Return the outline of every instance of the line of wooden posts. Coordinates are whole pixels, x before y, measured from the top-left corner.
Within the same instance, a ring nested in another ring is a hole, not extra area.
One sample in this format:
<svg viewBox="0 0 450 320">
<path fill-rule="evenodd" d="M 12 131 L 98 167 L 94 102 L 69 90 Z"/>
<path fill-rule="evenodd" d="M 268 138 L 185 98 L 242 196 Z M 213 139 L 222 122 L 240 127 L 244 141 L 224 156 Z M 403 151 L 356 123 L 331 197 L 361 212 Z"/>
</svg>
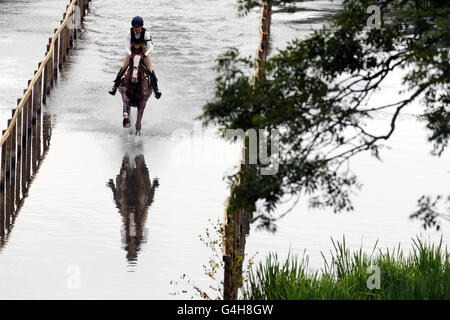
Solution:
<svg viewBox="0 0 450 320">
<path fill-rule="evenodd" d="M 228 203 L 225 212 L 222 225 L 223 229 L 223 250 L 224 272 L 224 300 L 236 300 L 238 297 L 238 290 L 242 283 L 242 270 L 245 252 L 246 237 L 249 233 L 250 227 L 250 223 L 253 218 L 253 212 L 247 212 L 243 209 L 232 211 Z M 260 26 L 260 40 L 256 56 L 256 66 L 253 78 L 254 84 L 264 78 L 264 71 L 262 63 L 265 62 L 268 54 L 269 46 L 272 6 L 264 2 L 261 13 Z M 255 171 L 257 166 L 253 164 L 248 164 L 249 160 L 248 145 L 244 137 L 241 142 L 241 152 L 238 171 L 241 172 L 250 170 Z"/>
<path fill-rule="evenodd" d="M 0 142 L 1 151 L 0 182 L 0 234 L 2 238 L 9 233 L 16 214 L 22 203 L 33 177 L 37 171 L 42 157 L 49 149 L 51 124 L 49 116 L 45 114 L 42 120 L 42 104 L 46 104 L 46 98 L 49 94 L 60 71 L 70 49 L 72 48 L 83 19 L 87 11 L 90 0 L 71 0 L 67 6 L 59 27 L 54 29 L 54 35 L 49 40 L 45 57 L 38 65 L 38 69 L 34 71 L 34 77 L 28 81 L 28 86 L 24 91 L 23 97 L 18 99 L 16 108 L 12 108 L 12 118 L 7 120 L 7 129 L 2 131 L 2 136 Z"/>
</svg>

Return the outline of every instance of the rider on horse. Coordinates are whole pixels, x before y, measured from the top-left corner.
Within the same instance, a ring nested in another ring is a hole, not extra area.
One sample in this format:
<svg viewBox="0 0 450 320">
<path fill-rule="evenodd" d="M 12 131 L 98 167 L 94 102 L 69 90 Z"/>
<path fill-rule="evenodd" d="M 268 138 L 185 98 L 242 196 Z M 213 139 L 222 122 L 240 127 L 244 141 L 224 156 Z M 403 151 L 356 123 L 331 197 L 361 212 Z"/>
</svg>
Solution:
<svg viewBox="0 0 450 320">
<path fill-rule="evenodd" d="M 161 95 L 158 88 L 157 79 L 151 63 L 150 54 L 153 50 L 153 43 L 150 34 L 143 26 L 144 22 L 141 17 L 138 16 L 133 18 L 132 23 L 132 27 L 127 35 L 126 42 L 126 56 L 123 64 L 114 81 L 114 86 L 109 91 L 110 95 L 115 95 L 118 87 L 120 86 L 120 82 L 128 67 L 132 52 L 143 53 L 144 55 L 144 64 L 149 73 L 150 82 L 155 94 L 155 98 L 159 99 Z"/>
</svg>

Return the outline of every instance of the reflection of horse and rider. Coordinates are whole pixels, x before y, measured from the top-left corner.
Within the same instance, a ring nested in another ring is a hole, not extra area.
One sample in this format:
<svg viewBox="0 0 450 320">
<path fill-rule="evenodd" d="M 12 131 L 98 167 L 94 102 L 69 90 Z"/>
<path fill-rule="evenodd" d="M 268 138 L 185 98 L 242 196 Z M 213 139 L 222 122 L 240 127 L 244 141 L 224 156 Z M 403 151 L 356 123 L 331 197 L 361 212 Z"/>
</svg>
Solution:
<svg viewBox="0 0 450 320">
<path fill-rule="evenodd" d="M 133 166 L 127 153 L 123 158 L 120 173 L 117 175 L 115 184 L 111 178 L 107 185 L 112 189 L 115 202 L 122 216 L 123 226 L 122 240 L 124 244 L 128 261 L 136 261 L 138 253 L 140 249 L 140 245 L 146 241 L 146 230 L 145 226 L 148 210 L 154 199 L 154 193 L 159 184 L 156 177 L 151 184 L 149 176 L 149 172 L 142 154 L 135 157 Z"/>
<path fill-rule="evenodd" d="M 114 85 L 109 91 L 110 95 L 115 95 L 118 88 L 122 95 L 123 105 L 123 125 L 126 129 L 131 126 L 129 118 L 131 106 L 137 107 L 138 113 L 136 123 L 136 134 L 139 135 L 141 128 L 141 120 L 146 103 L 153 91 L 157 99 L 161 98 L 161 93 L 158 88 L 158 81 L 151 62 L 150 55 L 153 51 L 153 42 L 150 34 L 143 26 L 144 22 L 142 18 L 138 16 L 133 18 L 132 23 L 132 27 L 127 34 L 126 40 L 126 54 L 124 62 L 114 81 Z M 125 74 L 124 81 L 121 80 Z"/>
</svg>

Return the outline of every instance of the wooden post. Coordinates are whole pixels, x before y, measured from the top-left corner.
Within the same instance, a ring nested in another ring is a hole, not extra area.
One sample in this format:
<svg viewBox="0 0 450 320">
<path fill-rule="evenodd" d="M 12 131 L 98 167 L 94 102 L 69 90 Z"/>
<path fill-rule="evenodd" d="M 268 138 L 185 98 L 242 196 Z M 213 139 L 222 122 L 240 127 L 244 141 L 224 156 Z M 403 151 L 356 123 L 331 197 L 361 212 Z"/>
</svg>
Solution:
<svg viewBox="0 0 450 320">
<path fill-rule="evenodd" d="M 6 146 L 6 169 L 5 173 L 6 179 L 5 183 L 6 191 L 6 195 L 5 208 L 6 206 L 5 215 L 5 225 L 7 230 L 9 230 L 11 209 L 11 174 L 11 134 L 10 134 L 5 142 Z M 12 119 L 8 119 L 8 128 L 11 123 Z"/>
<path fill-rule="evenodd" d="M 40 160 L 41 154 L 41 118 L 42 108 L 40 104 L 39 104 L 37 109 L 36 112 L 36 139 L 36 168 L 38 165 Z"/>
<path fill-rule="evenodd" d="M 65 42 L 64 60 L 65 62 L 67 59 L 67 55 L 70 50 L 70 36 L 68 28 L 68 24 L 66 24 L 63 29 L 64 36 Z M 64 16 L 67 16 L 67 13 L 65 13 Z"/>
<path fill-rule="evenodd" d="M 87 0 L 82 0 L 83 2 L 82 16 L 84 17 L 87 13 L 88 8 L 89 4 L 89 1 Z"/>
<path fill-rule="evenodd" d="M 67 35 L 67 52 L 68 54 L 72 46 L 72 41 L 71 37 L 72 37 L 70 30 L 70 19 L 69 19 L 65 27 L 65 28 Z"/>
<path fill-rule="evenodd" d="M 53 71 L 52 70 L 50 61 L 52 60 L 52 54 L 50 54 L 49 53 L 50 51 L 50 44 L 47 44 L 47 51 L 46 56 L 49 54 L 49 59 L 47 60 L 45 70 L 45 89 L 43 95 L 43 96 L 47 96 L 50 94 L 51 84 L 52 75 Z"/>
<path fill-rule="evenodd" d="M 76 0 L 72 11 L 73 33 L 73 39 L 76 40 L 77 38 L 77 26 L 81 23 L 78 19 L 80 18 L 80 16 L 76 14 L 79 13 L 79 0 Z"/>
<path fill-rule="evenodd" d="M 65 61 L 67 60 L 67 56 L 70 50 L 70 35 L 68 25 L 66 24 L 64 28 L 65 40 Z"/>
<path fill-rule="evenodd" d="M 32 164 L 31 166 L 32 152 L 32 144 L 33 140 L 32 136 L 33 120 L 33 107 L 34 103 L 31 99 L 28 103 L 27 110 L 27 148 L 26 169 L 26 180 L 27 188 L 28 190 L 30 179 L 31 181 L 31 170 Z M 34 86 L 33 88 L 33 100 L 34 100 Z"/>
<path fill-rule="evenodd" d="M 43 80 L 44 78 L 43 85 L 42 102 L 44 105 L 46 102 L 47 91 L 48 85 L 48 63 L 46 63 L 43 70 Z"/>
<path fill-rule="evenodd" d="M 77 2 L 79 14 L 79 24 L 81 27 L 82 20 L 83 22 L 84 12 L 84 0 L 78 0 Z"/>
<path fill-rule="evenodd" d="M 39 81 L 37 81 L 34 86 L 33 90 L 34 96 L 33 102 L 32 123 L 32 172 L 34 173 L 36 169 L 37 155 L 37 147 L 36 149 L 37 141 L 37 110 L 39 107 L 40 103 L 40 94 Z"/>
<path fill-rule="evenodd" d="M 23 139 L 23 135 L 24 121 L 23 122 L 24 114 L 24 109 L 25 103 L 24 103 L 21 111 L 18 117 L 17 136 L 17 165 L 16 172 L 17 170 L 16 189 L 16 200 L 17 198 L 16 204 L 19 205 L 19 201 L 21 197 L 22 181 L 24 175 L 22 170 L 24 157 Z"/>
<path fill-rule="evenodd" d="M 48 93 L 49 95 L 53 86 L 54 72 L 54 54 L 52 50 L 51 54 L 50 59 L 48 63 L 49 63 L 49 89 Z"/>
<path fill-rule="evenodd" d="M 65 58 L 67 51 L 67 43 L 66 34 L 65 29 L 66 31 L 66 26 L 64 26 L 61 31 L 61 34 L 64 36 L 62 37 L 64 45 L 63 46 L 63 59 L 65 62 Z M 64 13 L 63 14 L 63 19 L 61 21 L 61 26 L 64 21 L 67 14 L 66 12 Z"/>
<path fill-rule="evenodd" d="M 55 40 L 54 47 L 54 79 L 57 79 L 58 75 L 58 69 L 60 65 L 59 60 L 60 62 L 60 57 L 59 40 L 60 36 L 58 35 Z M 56 28 L 54 29 L 54 33 L 55 35 L 58 29 L 58 28 Z"/>
<path fill-rule="evenodd" d="M 6 162 L 6 141 L 5 143 L 1 148 L 1 157 L 0 188 L 0 236 L 4 238 L 5 232 L 5 222 L 4 224 L 5 218 L 5 186 L 6 178 L 5 180 Z M 2 132 L 2 136 L 4 136 L 6 131 L 7 130 L 3 130 Z"/>
<path fill-rule="evenodd" d="M 52 85 L 53 75 L 53 65 L 52 67 L 53 59 L 53 53 L 51 53 L 49 59 L 46 63 L 44 77 L 44 81 L 43 100 L 43 104 L 47 103 L 46 102 L 46 96 L 50 94 L 50 90 Z M 49 53 L 51 44 L 47 44 L 47 51 L 46 55 Z"/>
<path fill-rule="evenodd" d="M 62 59 L 63 62 L 66 61 L 66 57 L 68 49 L 67 48 L 67 36 L 66 27 L 67 26 L 63 27 L 61 31 L 62 39 Z M 64 18 L 66 14 L 67 13 L 64 13 Z M 61 24 L 63 22 L 62 20 Z"/>
<path fill-rule="evenodd" d="M 66 25 L 68 36 L 68 49 L 70 49 L 73 45 L 73 33 L 71 29 L 72 27 L 72 22 L 73 16 L 71 12 L 68 16 L 68 20 Z M 66 7 L 66 17 L 70 6 L 70 4 L 67 4 Z"/>
<path fill-rule="evenodd" d="M 83 20 L 84 14 L 84 0 L 79 0 L 77 1 L 78 3 L 80 15 L 80 25 Z"/>
<path fill-rule="evenodd" d="M 63 63 L 65 61 L 66 51 L 66 39 L 65 28 L 62 28 L 60 33 L 61 37 L 61 45 L 62 49 L 61 62 Z M 63 22 L 62 20 L 61 23 Z"/>
<path fill-rule="evenodd" d="M 58 36 L 59 47 L 59 51 L 58 56 L 59 57 L 58 62 L 59 70 L 63 69 L 62 68 L 63 60 L 64 56 L 63 51 L 64 53 L 64 47 L 63 32 L 61 31 Z"/>
<path fill-rule="evenodd" d="M 27 160 L 27 147 L 28 137 L 27 139 L 28 131 L 28 112 L 29 106 L 31 102 L 31 95 L 24 104 L 23 107 L 22 112 L 23 116 L 22 123 L 22 135 L 21 133 L 22 139 L 21 145 L 22 149 L 21 154 L 22 154 L 21 165 L 21 183 L 22 197 L 25 197 L 25 192 L 27 185 L 27 166 L 26 168 Z"/>
<path fill-rule="evenodd" d="M 250 226 L 250 222 L 252 219 L 252 212 L 247 212 L 242 209 L 231 212 L 229 206 L 227 207 L 223 224 L 223 235 L 224 239 L 223 243 L 224 249 L 223 257 L 224 265 L 224 300 L 233 300 L 238 298 L 238 291 L 242 270 L 242 261 L 245 251 L 246 236 L 249 232 Z M 271 5 L 264 3 L 261 12 L 260 27 L 260 39 L 258 49 L 256 53 L 255 62 L 256 66 L 253 79 L 253 84 L 259 80 L 264 78 L 264 73 L 263 62 L 266 61 L 269 45 L 271 14 Z M 248 143 L 244 137 L 243 142 L 241 160 L 239 164 L 239 172 L 253 172 L 257 169 L 255 164 L 249 164 L 249 154 Z M 237 182 L 242 184 L 242 181 Z"/>
<path fill-rule="evenodd" d="M 16 201 L 16 205 L 19 205 L 21 186 L 21 179 L 22 151 L 22 134 L 23 130 L 22 128 L 23 124 L 22 120 L 23 114 L 23 109 L 22 109 L 19 114 L 17 120 L 16 125 L 17 123 L 17 137 L 16 142 L 17 146 L 16 161 L 16 183 L 15 181 L 16 189 L 15 195 Z M 21 100 L 18 100 L 18 105 L 20 101 Z"/>
<path fill-rule="evenodd" d="M 16 180 L 16 137 L 17 121 L 13 126 L 11 132 L 10 137 L 11 135 L 11 212 L 12 214 L 15 210 L 15 196 L 16 190 L 15 186 Z M 12 117 L 14 116 L 16 109 L 15 107 L 13 110 L 12 108 Z"/>
<path fill-rule="evenodd" d="M 76 20 L 80 17 L 77 16 L 78 9 L 79 11 L 79 5 L 78 7 L 79 0 L 77 0 L 75 3 L 72 14 L 73 26 L 73 39 L 76 40 L 77 38 L 77 25 L 79 25 L 80 21 Z"/>
<path fill-rule="evenodd" d="M 61 31 L 63 47 L 62 52 L 62 58 L 63 62 L 66 61 L 67 49 L 67 40 L 66 27 L 67 26 L 63 27 Z M 64 16 L 66 15 L 64 12 Z"/>
<path fill-rule="evenodd" d="M 232 293 L 231 292 L 232 285 L 231 284 L 231 275 L 229 270 L 231 270 L 231 257 L 229 256 L 225 256 L 223 257 L 224 265 L 224 271 L 225 269 L 224 276 L 224 300 L 231 300 Z"/>
<path fill-rule="evenodd" d="M 49 46 L 50 44 L 48 51 L 50 51 L 52 52 L 51 57 L 49 61 L 49 71 L 50 81 L 49 83 L 50 89 L 53 87 L 54 79 L 55 75 L 54 74 L 55 57 L 55 53 L 54 49 L 50 50 L 51 46 L 52 38 L 53 37 L 49 38 Z M 50 90 L 49 89 L 49 92 L 50 94 Z"/>
<path fill-rule="evenodd" d="M 74 16 L 73 13 L 73 9 L 72 11 L 69 15 L 69 19 L 67 24 L 68 28 L 69 36 L 70 34 L 69 39 L 70 40 L 69 42 L 71 48 L 73 45 L 74 34 L 73 31 L 73 20 Z M 71 4 L 67 5 L 67 9 L 71 6 L 69 5 Z M 68 2 L 71 3 L 71 1 Z"/>
</svg>

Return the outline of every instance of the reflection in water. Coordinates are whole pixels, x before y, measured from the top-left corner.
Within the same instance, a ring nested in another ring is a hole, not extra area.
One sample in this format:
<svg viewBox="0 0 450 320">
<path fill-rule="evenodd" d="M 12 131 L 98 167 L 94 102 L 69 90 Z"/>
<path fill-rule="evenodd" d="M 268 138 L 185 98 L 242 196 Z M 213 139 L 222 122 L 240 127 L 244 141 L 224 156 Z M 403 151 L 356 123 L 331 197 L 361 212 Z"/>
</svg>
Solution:
<svg viewBox="0 0 450 320">
<path fill-rule="evenodd" d="M 127 259 L 132 265 L 136 263 L 138 253 L 141 248 L 141 244 L 146 242 L 147 238 L 147 230 L 145 227 L 148 209 L 153 201 L 155 191 L 159 184 L 157 177 L 150 183 L 149 172 L 145 162 L 144 155 L 140 154 L 135 157 L 133 163 L 130 161 L 130 157 L 127 152 L 123 158 L 120 171 L 116 178 L 116 183 L 111 178 L 107 184 L 111 188 L 116 205 L 122 217 L 123 222 L 122 237 L 122 242 L 127 253 Z"/>
<path fill-rule="evenodd" d="M 28 195 L 29 189 L 43 161 L 49 150 L 52 131 L 52 122 L 55 115 L 45 112 L 41 113 L 40 106 L 29 121 L 33 123 L 33 127 L 18 126 L 20 130 L 17 130 L 16 143 L 9 145 L 5 144 L 2 150 L 2 166 L 0 170 L 0 252 L 5 248 L 14 227 L 15 222 L 23 206 Z"/>
</svg>

